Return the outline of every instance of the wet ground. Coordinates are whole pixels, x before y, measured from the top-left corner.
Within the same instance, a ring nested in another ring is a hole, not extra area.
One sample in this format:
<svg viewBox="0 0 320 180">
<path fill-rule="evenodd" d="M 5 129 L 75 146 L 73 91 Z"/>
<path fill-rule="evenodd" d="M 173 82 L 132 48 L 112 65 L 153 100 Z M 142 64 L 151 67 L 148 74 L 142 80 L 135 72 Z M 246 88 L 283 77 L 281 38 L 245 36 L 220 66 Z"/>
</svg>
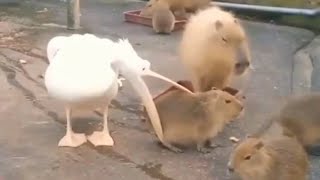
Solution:
<svg viewBox="0 0 320 180">
<path fill-rule="evenodd" d="M 0 177 L 6 180 L 65 179 L 71 180 L 104 179 L 133 179 L 186 180 L 202 179 L 227 180 L 226 165 L 229 154 L 232 149 L 232 143 L 228 140 L 230 136 L 243 137 L 248 133 L 252 132 L 261 125 L 269 113 L 277 109 L 286 97 L 290 96 L 297 85 L 302 89 L 308 89 L 303 77 L 294 81 L 293 70 L 295 66 L 293 62 L 295 53 L 309 43 L 315 36 L 311 31 L 289 27 L 280 26 L 244 21 L 244 26 L 248 32 L 252 48 L 253 64 L 255 68 L 247 94 L 246 109 L 245 117 L 229 125 L 215 140 L 223 146 L 207 154 L 202 154 L 191 149 L 182 154 L 176 154 L 158 146 L 155 137 L 149 134 L 146 127 L 142 122 L 141 105 L 139 98 L 132 90 L 129 83 L 124 80 L 124 87 L 118 95 L 110 112 L 110 121 L 109 126 L 111 134 L 115 141 L 115 147 L 102 147 L 96 148 L 88 143 L 77 148 L 57 148 L 58 141 L 65 135 L 65 118 L 62 105 L 48 97 L 43 82 L 43 74 L 47 66 L 45 50 L 49 39 L 59 34 L 67 34 L 73 32 L 57 27 L 40 26 L 44 23 L 66 24 L 66 12 L 63 4 L 52 1 L 32 1 L 25 7 L 6 9 L 8 13 L 2 12 L 0 26 L 5 28 L 1 28 L 0 55 L 0 112 L 1 116 L 0 147 Z M 82 32 L 93 33 L 101 37 L 108 37 L 115 40 L 122 37 L 129 38 L 140 56 L 151 61 L 154 70 L 175 80 L 188 79 L 188 75 L 181 65 L 177 57 L 177 47 L 182 32 L 176 32 L 169 36 L 154 35 L 151 28 L 124 22 L 122 12 L 142 7 L 142 3 L 121 1 L 117 2 L 95 2 L 91 1 L 82 3 Z M 85 114 L 75 114 L 74 131 L 90 134 L 94 130 L 101 128 L 101 116 L 96 112 Z M 153 95 L 157 94 L 167 87 L 167 84 L 155 79 L 147 78 L 147 83 Z M 319 169 L 320 165 L 319 159 L 311 158 L 313 162 L 313 180 L 319 179 L 320 175 Z M 36 4 L 35 9 L 29 7 L 34 3 Z M 45 12 L 36 12 L 48 8 Z"/>
</svg>

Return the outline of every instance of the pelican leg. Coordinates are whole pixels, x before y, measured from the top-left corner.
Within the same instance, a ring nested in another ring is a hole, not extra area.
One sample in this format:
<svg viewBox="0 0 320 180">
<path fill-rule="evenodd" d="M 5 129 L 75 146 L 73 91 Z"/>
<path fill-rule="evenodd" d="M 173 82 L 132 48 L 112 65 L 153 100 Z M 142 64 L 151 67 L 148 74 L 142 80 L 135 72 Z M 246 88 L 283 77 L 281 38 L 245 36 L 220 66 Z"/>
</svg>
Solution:
<svg viewBox="0 0 320 180">
<path fill-rule="evenodd" d="M 66 113 L 67 125 L 66 130 L 66 134 L 59 142 L 58 146 L 65 146 L 72 147 L 76 147 L 81 145 L 87 141 L 85 134 L 78 134 L 73 132 L 71 122 L 71 109 L 69 108 L 65 108 Z"/>
<path fill-rule="evenodd" d="M 107 122 L 108 116 L 108 106 L 106 106 L 106 107 L 103 114 L 103 119 L 104 123 L 103 130 L 101 131 L 95 131 L 92 135 L 88 136 L 88 140 L 95 146 L 113 146 L 114 144 L 113 138 L 110 135 L 108 127 L 108 120 Z"/>
</svg>

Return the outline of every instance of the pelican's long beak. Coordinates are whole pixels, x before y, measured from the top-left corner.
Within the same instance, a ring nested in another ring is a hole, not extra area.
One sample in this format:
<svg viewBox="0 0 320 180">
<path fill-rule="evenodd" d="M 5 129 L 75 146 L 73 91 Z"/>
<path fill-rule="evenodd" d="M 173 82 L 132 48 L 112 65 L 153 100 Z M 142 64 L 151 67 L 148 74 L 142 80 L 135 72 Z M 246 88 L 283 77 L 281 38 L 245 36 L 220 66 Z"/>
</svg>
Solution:
<svg viewBox="0 0 320 180">
<path fill-rule="evenodd" d="M 147 111 L 148 115 L 150 119 L 156 134 L 161 142 L 163 142 L 163 131 L 161 123 L 160 118 L 155 105 L 151 94 L 149 91 L 147 86 L 141 77 L 141 76 L 136 77 L 138 76 L 133 77 L 131 76 L 132 77 L 127 77 L 127 78 L 131 83 L 136 92 L 139 94 Z M 193 94 L 193 92 L 171 80 L 161 75 L 150 70 L 145 70 L 143 74 L 141 75 L 147 75 L 155 77 L 163 80 L 168 82 L 172 84 L 178 88 L 191 94 Z"/>
<path fill-rule="evenodd" d="M 130 77 L 130 79 L 128 78 L 136 92 L 140 95 L 141 98 L 143 103 L 145 106 L 150 119 L 156 133 L 160 141 L 163 142 L 163 134 L 162 127 L 159 116 L 157 110 L 147 86 L 141 77 Z"/>
<path fill-rule="evenodd" d="M 165 81 L 170 83 L 180 89 L 191 94 L 193 94 L 193 92 L 192 92 L 188 89 L 181 85 L 175 82 L 170 79 L 163 76 L 151 70 L 145 70 L 143 75 L 146 75 L 161 79 Z"/>
</svg>

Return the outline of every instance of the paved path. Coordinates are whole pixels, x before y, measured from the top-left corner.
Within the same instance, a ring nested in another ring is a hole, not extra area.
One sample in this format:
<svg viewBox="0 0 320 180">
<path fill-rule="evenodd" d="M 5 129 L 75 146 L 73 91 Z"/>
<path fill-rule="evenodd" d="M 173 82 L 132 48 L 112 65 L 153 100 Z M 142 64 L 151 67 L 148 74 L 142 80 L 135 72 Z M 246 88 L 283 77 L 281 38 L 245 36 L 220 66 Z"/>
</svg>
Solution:
<svg viewBox="0 0 320 180">
<path fill-rule="evenodd" d="M 201 154 L 193 150 L 189 150 L 182 154 L 175 154 L 159 147 L 155 142 L 155 138 L 146 132 L 146 128 L 141 121 L 141 107 L 139 98 L 133 93 L 129 83 L 125 82 L 124 87 L 119 94 L 110 113 L 110 128 L 116 144 L 113 148 L 94 148 L 90 143 L 77 148 L 57 148 L 58 140 L 65 134 L 65 119 L 62 106 L 48 97 L 44 88 L 42 76 L 47 66 L 44 50 L 49 39 L 59 34 L 65 34 L 71 32 L 58 28 L 37 27 L 37 23 L 50 23 L 65 24 L 65 11 L 59 3 L 37 3 L 37 10 L 11 10 L 24 18 L 23 22 L 11 17 L 5 21 L 18 23 L 11 31 L 3 32 L 5 39 L 0 41 L 0 112 L 1 116 L 0 147 L 0 174 L 5 180 L 64 179 L 72 180 L 103 179 L 136 179 L 183 180 L 208 179 L 223 180 L 228 179 L 226 175 L 226 167 L 227 159 L 232 148 L 232 143 L 227 139 L 231 136 L 242 137 L 258 128 L 268 114 L 277 109 L 284 99 L 291 94 L 298 83 L 300 90 L 309 90 L 307 75 L 294 76 L 293 69 L 298 68 L 293 64 L 296 52 L 308 44 L 315 37 L 312 32 L 302 29 L 250 22 L 243 22 L 250 37 L 253 56 L 253 62 L 255 69 L 247 96 L 246 115 L 243 119 L 233 123 L 229 126 L 215 140 L 224 146 L 208 154 Z M 83 3 L 82 18 L 83 31 L 114 39 L 121 37 L 127 37 L 142 57 L 150 60 L 154 70 L 175 80 L 188 78 L 187 73 L 182 69 L 177 57 L 176 49 L 182 32 L 175 32 L 170 36 L 154 35 L 151 28 L 123 22 L 122 12 L 138 8 L 143 4 L 134 2 L 127 3 L 123 2 L 117 3 Z M 101 125 L 101 117 L 93 112 L 84 116 L 77 115 L 77 119 L 74 123 L 76 131 L 90 133 Z M 147 82 L 152 93 L 156 94 L 166 88 L 167 84 L 155 79 L 148 78 Z M 320 179 L 319 160 L 313 159 L 313 167 L 319 171 L 313 171 L 314 179 Z M 50 10 L 46 13 L 34 14 L 44 6 Z M 308 68 L 298 72 L 310 72 L 311 67 L 305 64 L 300 67 Z M 28 62 L 24 65 L 21 60 Z"/>
</svg>

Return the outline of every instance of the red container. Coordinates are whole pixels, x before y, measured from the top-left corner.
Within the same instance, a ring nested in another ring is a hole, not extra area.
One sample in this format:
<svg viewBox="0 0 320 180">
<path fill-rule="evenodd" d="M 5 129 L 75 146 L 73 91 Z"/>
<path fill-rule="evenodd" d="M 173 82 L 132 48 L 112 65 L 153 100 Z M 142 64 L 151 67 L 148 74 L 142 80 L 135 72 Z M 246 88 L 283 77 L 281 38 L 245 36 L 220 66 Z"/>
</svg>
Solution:
<svg viewBox="0 0 320 180">
<path fill-rule="evenodd" d="M 147 26 L 152 27 L 152 18 L 150 17 L 141 16 L 139 15 L 141 10 L 131 10 L 133 11 L 128 11 L 123 13 L 124 15 L 125 21 L 137 24 L 139 24 Z M 186 22 L 186 20 L 176 20 L 175 23 L 174 27 L 174 31 L 178 30 L 183 29 Z"/>
</svg>

